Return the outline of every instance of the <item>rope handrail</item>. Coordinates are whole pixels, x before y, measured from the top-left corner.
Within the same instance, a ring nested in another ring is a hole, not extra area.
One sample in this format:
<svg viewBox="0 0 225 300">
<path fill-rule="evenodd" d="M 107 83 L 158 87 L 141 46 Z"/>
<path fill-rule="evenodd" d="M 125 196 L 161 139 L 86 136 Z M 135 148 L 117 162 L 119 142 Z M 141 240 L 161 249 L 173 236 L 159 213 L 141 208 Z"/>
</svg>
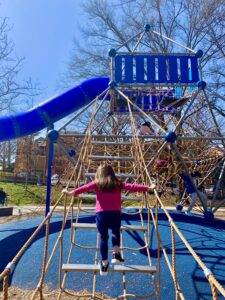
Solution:
<svg viewBox="0 0 225 300">
<path fill-rule="evenodd" d="M 157 196 L 157 201 L 160 203 L 161 207 L 166 215 L 170 224 L 178 235 L 193 257 L 202 269 L 204 273 L 207 269 L 206 265 L 205 265 L 194 250 L 185 238 L 182 233 L 174 222 L 163 203 L 157 194 L 157 192 L 155 192 L 156 198 Z M 207 280 L 215 286 L 221 294 L 222 295 L 225 297 L 225 290 L 222 286 L 216 279 L 212 273 L 211 273 L 206 276 Z"/>
</svg>

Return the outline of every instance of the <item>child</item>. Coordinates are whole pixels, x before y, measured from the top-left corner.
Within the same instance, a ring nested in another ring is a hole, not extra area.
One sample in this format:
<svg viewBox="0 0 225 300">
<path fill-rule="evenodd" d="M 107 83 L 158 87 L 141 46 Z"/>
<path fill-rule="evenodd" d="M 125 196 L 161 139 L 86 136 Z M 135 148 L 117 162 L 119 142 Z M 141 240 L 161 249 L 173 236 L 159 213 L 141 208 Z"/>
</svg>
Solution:
<svg viewBox="0 0 225 300">
<path fill-rule="evenodd" d="M 96 221 L 97 229 L 100 235 L 100 251 L 102 259 L 100 263 L 100 275 L 107 275 L 109 263 L 108 260 L 108 229 L 112 229 L 112 243 L 113 247 L 112 264 L 121 263 L 125 262 L 121 256 L 120 251 L 120 247 L 121 207 L 121 190 L 127 190 L 133 192 L 146 192 L 155 189 L 155 185 L 151 185 L 151 187 L 144 185 L 127 183 L 119 181 L 115 175 L 113 168 L 109 165 L 100 165 L 97 170 L 95 177 L 95 180 L 76 189 L 72 191 L 62 190 L 64 194 L 76 196 L 82 193 L 91 191 L 95 191 L 96 195 Z"/>
<path fill-rule="evenodd" d="M 156 161 L 156 162 L 153 166 L 153 170 L 155 170 L 158 174 L 162 174 L 163 172 L 168 171 L 168 168 L 169 166 L 172 162 L 172 158 L 170 157 L 166 157 L 165 159 L 161 159 Z"/>
<path fill-rule="evenodd" d="M 140 128 L 138 136 L 139 135 L 151 135 L 153 132 L 151 125 L 149 121 L 147 121 L 143 123 Z"/>
<path fill-rule="evenodd" d="M 195 188 L 186 172 L 182 173 L 181 172 L 180 176 L 183 180 L 186 186 L 186 192 L 191 195 L 191 199 L 192 199 L 191 203 L 188 208 L 185 214 L 190 215 L 188 216 L 192 215 L 191 211 L 197 199 L 198 195 Z M 190 177 L 191 176 L 196 187 L 198 186 L 198 182 L 197 177 L 199 177 L 202 175 L 198 172 L 193 172 L 195 173 L 191 173 Z M 202 201 L 204 201 L 206 206 L 207 206 L 207 197 L 205 194 L 198 190 L 198 192 L 201 196 Z"/>
<path fill-rule="evenodd" d="M 0 188 L 0 203 L 1 205 L 5 205 L 6 201 L 7 195 L 4 191 L 3 188 Z"/>
</svg>

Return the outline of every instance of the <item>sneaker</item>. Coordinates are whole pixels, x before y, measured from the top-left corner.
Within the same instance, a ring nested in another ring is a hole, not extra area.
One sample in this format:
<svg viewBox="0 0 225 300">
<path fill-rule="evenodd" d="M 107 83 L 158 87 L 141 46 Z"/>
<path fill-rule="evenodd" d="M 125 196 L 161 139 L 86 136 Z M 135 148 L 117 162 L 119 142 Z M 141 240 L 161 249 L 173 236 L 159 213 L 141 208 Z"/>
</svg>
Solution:
<svg viewBox="0 0 225 300">
<path fill-rule="evenodd" d="M 186 211 L 185 214 L 189 216 L 190 216 L 194 215 L 190 212 Z"/>
<path fill-rule="evenodd" d="M 106 264 L 108 265 L 103 265 L 102 260 L 100 263 L 100 274 L 101 276 L 105 276 L 109 273 L 108 272 L 109 263 Z"/>
<path fill-rule="evenodd" d="M 123 264 L 124 262 L 124 260 L 121 256 L 120 252 L 117 253 L 113 252 L 112 257 L 111 263 L 114 264 Z"/>
</svg>

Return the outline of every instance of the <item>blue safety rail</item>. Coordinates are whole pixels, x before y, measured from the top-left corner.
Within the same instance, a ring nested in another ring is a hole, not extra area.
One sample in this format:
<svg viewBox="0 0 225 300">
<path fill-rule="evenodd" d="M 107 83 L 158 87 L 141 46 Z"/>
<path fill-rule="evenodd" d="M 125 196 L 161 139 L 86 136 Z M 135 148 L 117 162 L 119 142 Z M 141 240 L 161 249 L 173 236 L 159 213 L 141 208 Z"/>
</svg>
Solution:
<svg viewBox="0 0 225 300">
<path fill-rule="evenodd" d="M 132 91 L 130 92 L 126 92 L 126 96 L 135 104 L 144 111 L 146 112 L 155 111 L 160 111 L 169 112 L 167 113 L 174 111 L 174 110 L 173 106 L 168 108 L 159 104 L 166 98 L 170 98 L 172 103 L 172 101 L 174 101 L 175 94 L 175 90 L 174 89 L 170 90 L 158 90 L 152 91 L 148 93 L 144 93 L 142 92 L 136 93 Z M 126 99 L 122 97 L 122 96 L 118 94 L 114 105 L 114 112 L 121 113 L 128 112 L 129 110 Z M 139 111 L 132 104 L 130 109 L 134 112 Z"/>
<path fill-rule="evenodd" d="M 134 54 L 117 54 L 114 59 L 115 65 L 115 82 L 122 84 L 139 84 L 143 83 L 160 84 L 180 84 L 193 85 L 199 81 L 198 58 L 196 55 L 184 55 L 179 54 L 173 55 L 156 55 Z"/>
</svg>

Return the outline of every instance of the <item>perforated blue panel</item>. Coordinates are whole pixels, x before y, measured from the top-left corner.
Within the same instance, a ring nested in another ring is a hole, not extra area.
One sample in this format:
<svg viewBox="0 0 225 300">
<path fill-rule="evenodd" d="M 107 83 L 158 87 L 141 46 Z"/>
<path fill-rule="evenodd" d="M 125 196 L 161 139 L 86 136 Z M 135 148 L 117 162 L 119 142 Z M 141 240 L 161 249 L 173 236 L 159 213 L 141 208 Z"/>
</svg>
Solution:
<svg viewBox="0 0 225 300">
<path fill-rule="evenodd" d="M 158 111 L 163 109 L 164 112 L 169 112 L 173 110 L 174 112 L 174 108 L 168 108 L 161 105 L 160 104 L 160 103 L 164 98 L 168 96 L 170 97 L 174 97 L 175 90 L 171 89 L 173 90 L 164 90 L 152 92 L 148 94 L 139 94 L 139 95 L 132 92 L 126 92 L 126 94 L 133 103 L 134 103 L 145 112 L 154 111 Z M 117 94 L 117 98 L 114 107 L 114 112 L 118 112 L 120 113 L 127 112 L 129 111 L 128 107 L 127 102 L 124 98 Z M 138 111 L 135 107 L 131 105 L 131 109 L 133 112 Z"/>
<path fill-rule="evenodd" d="M 196 56 L 186 55 L 157 55 L 123 54 L 117 54 L 115 57 L 115 81 L 118 83 L 130 84 L 141 83 L 161 83 L 170 84 L 174 83 L 189 84 L 197 83 L 199 80 L 198 61 Z"/>
</svg>

